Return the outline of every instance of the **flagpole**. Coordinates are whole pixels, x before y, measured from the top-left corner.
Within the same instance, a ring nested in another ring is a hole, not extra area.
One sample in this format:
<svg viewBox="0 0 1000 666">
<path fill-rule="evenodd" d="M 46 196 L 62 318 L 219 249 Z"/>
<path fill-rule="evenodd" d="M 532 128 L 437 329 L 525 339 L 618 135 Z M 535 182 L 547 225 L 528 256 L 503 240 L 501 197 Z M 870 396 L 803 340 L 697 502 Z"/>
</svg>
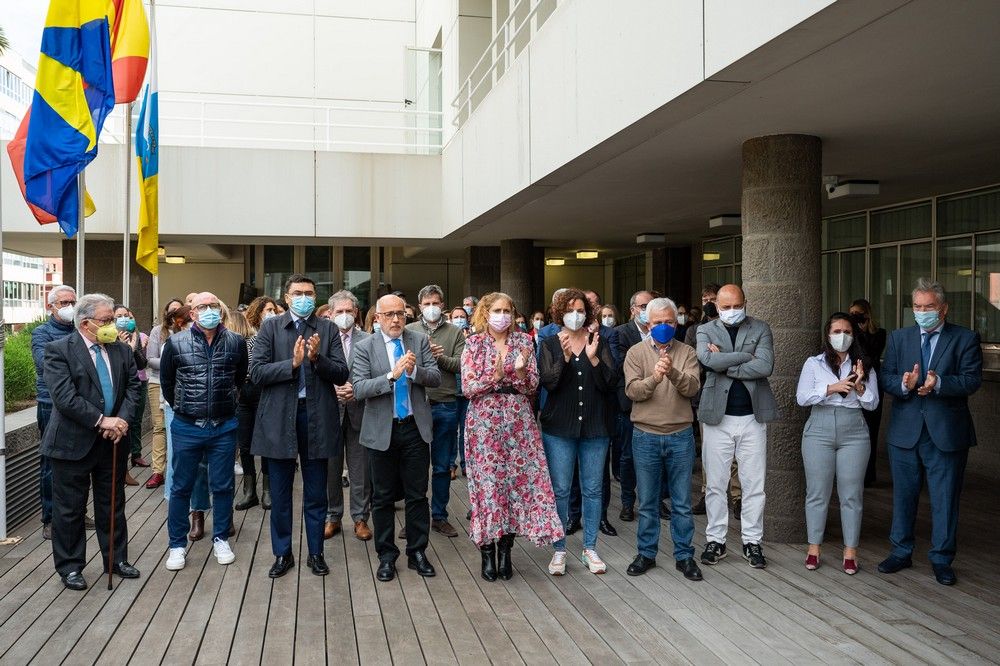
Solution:
<svg viewBox="0 0 1000 666">
<path fill-rule="evenodd" d="M 84 277 L 85 239 L 85 232 L 84 228 L 85 218 L 84 210 L 86 193 L 84 169 L 77 176 L 78 200 L 78 213 L 76 241 L 76 275 L 75 286 L 79 295 L 85 294 Z"/>
<path fill-rule="evenodd" d="M 5 332 L 5 323 L 3 319 L 3 299 L 0 297 L 0 397 L 4 401 L 0 409 L 0 451 L 0 540 L 7 539 L 7 511 L 6 488 L 6 447 L 5 406 L 5 381 L 4 348 L 6 343 Z M 0 285 L 2 285 L 2 253 L 3 249 L 2 232 L 2 221 L 0 221 Z M 2 187 L 0 187 L 0 220 L 2 220 Z"/>
<path fill-rule="evenodd" d="M 123 249 L 123 271 L 122 302 L 126 307 L 130 307 L 130 265 L 131 261 L 130 244 L 130 196 L 131 174 L 132 116 L 132 102 L 127 102 L 125 106 L 125 160 L 126 168 L 124 226 Z"/>
</svg>

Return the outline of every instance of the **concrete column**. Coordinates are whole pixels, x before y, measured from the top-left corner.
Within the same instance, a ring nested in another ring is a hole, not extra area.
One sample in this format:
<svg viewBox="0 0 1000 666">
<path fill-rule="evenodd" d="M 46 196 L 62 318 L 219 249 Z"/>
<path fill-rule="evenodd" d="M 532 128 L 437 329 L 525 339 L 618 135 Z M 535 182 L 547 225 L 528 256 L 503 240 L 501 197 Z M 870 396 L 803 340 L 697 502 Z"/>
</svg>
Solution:
<svg viewBox="0 0 1000 666">
<path fill-rule="evenodd" d="M 463 291 L 461 298 L 471 295 L 478 297 L 500 289 L 500 248 L 493 246 L 471 246 L 465 249 L 463 272 Z"/>
<path fill-rule="evenodd" d="M 691 256 L 691 248 L 687 246 L 682 247 L 656 248 L 651 251 L 652 267 L 651 283 L 652 289 L 675 301 L 679 305 L 691 306 L 689 298 L 692 287 Z"/>
<path fill-rule="evenodd" d="M 105 293 L 119 303 L 123 295 L 122 240 L 85 240 L 85 250 L 84 285 L 88 293 Z M 132 240 L 130 251 L 130 308 L 135 315 L 138 328 L 146 333 L 150 329 L 153 317 L 152 308 L 152 277 L 146 270 L 135 263 L 136 241 Z M 63 272 L 66 283 L 74 286 L 76 270 L 76 239 L 68 240 L 62 240 Z"/>
<path fill-rule="evenodd" d="M 535 256 L 533 240 L 528 239 L 510 239 L 501 241 L 500 248 L 500 291 L 508 294 L 512 298 L 516 308 L 527 318 L 531 316 L 531 310 L 534 305 L 534 278 L 536 273 L 533 263 Z"/>
<path fill-rule="evenodd" d="M 798 407 L 795 400 L 797 380 L 805 359 L 819 351 L 821 316 L 820 235 L 821 199 L 821 139 L 806 135 L 775 135 L 746 140 L 742 148 L 742 180 L 743 284 L 750 314 L 769 323 L 774 334 L 775 366 L 770 382 L 779 405 L 780 419 L 768 425 L 768 449 L 764 540 L 801 543 L 805 541 L 804 493 L 805 483 L 800 447 L 807 410 Z"/>
</svg>

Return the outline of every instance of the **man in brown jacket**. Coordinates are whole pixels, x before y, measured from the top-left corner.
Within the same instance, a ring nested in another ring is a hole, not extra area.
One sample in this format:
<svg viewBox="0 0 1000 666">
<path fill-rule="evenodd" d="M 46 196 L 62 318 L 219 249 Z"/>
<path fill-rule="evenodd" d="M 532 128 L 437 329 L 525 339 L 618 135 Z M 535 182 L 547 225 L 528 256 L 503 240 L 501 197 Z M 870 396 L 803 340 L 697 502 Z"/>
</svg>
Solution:
<svg viewBox="0 0 1000 666">
<path fill-rule="evenodd" d="M 647 306 L 650 337 L 629 349 L 624 361 L 625 393 L 633 402 L 631 417 L 634 427 L 632 445 L 639 513 L 637 536 L 638 555 L 626 571 L 630 576 L 642 575 L 655 565 L 660 529 L 658 509 L 662 472 L 666 470 L 672 505 L 671 533 L 677 570 L 690 580 L 702 580 L 702 574 L 694 559 L 693 539 L 694 525 L 691 507 L 691 480 L 695 454 L 691 400 L 700 388 L 699 366 L 695 349 L 675 339 L 677 308 L 672 299 L 655 298 Z"/>
</svg>

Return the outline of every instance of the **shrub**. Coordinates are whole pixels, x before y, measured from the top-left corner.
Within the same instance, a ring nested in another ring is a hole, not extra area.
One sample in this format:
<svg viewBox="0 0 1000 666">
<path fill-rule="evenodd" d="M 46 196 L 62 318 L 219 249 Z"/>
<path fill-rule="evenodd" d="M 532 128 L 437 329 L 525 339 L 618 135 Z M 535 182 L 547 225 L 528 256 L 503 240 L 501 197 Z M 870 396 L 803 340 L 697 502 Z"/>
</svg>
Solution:
<svg viewBox="0 0 1000 666">
<path fill-rule="evenodd" d="M 31 353 L 31 336 L 30 331 L 17 333 L 8 337 L 4 349 L 5 375 L 5 409 L 10 409 L 14 404 L 34 398 L 36 391 L 36 374 Z"/>
</svg>

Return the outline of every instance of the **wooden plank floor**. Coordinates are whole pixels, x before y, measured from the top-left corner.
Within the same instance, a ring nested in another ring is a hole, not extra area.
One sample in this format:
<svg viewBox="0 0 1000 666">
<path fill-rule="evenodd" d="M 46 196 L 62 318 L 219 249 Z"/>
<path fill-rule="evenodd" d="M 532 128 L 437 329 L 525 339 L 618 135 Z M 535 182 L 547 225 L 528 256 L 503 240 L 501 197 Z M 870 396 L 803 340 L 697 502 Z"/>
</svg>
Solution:
<svg viewBox="0 0 1000 666">
<path fill-rule="evenodd" d="M 439 575 L 423 580 L 402 566 L 400 576 L 389 584 L 376 583 L 374 546 L 356 540 L 350 531 L 325 543 L 331 576 L 314 578 L 304 565 L 300 520 L 295 522 L 297 571 L 274 582 L 265 575 L 272 561 L 267 514 L 258 508 L 236 513 L 235 563 L 225 568 L 214 562 L 207 539 L 191 547 L 186 568 L 177 574 L 164 569 L 166 508 L 161 492 L 128 487 L 127 509 L 131 560 L 142 572 L 140 580 L 119 581 L 110 593 L 100 575 L 94 533 L 88 533 L 90 561 L 84 573 L 91 586 L 84 594 L 65 590 L 54 571 L 50 547 L 37 524 L 21 527 L 22 543 L 0 551 L 0 664 L 209 664 L 572 663 L 951 664 L 991 663 L 1000 658 L 1000 514 L 997 485 L 970 475 L 963 498 L 957 586 L 949 589 L 935 583 L 925 556 L 929 532 L 927 501 L 922 501 L 914 568 L 889 577 L 874 572 L 875 564 L 885 555 L 892 491 L 885 484 L 868 492 L 858 576 L 846 577 L 836 565 L 838 512 L 832 510 L 827 564 L 814 573 L 804 570 L 802 545 L 764 544 L 770 566 L 764 571 L 751 570 L 735 551 L 717 567 L 705 567 L 705 582 L 687 583 L 673 568 L 668 523 L 663 523 L 659 567 L 636 579 L 623 573 L 635 553 L 636 523 L 619 522 L 617 500 L 609 513 L 620 534 L 615 538 L 600 536 L 598 548 L 610 567 L 606 576 L 593 576 L 571 558 L 567 576 L 553 579 L 545 571 L 550 552 L 518 541 L 514 550 L 515 579 L 488 583 L 479 578 L 479 553 L 466 537 L 467 494 L 464 479 L 452 483 L 451 515 L 462 536 L 452 540 L 433 533 L 428 554 Z M 697 517 L 696 548 L 704 545 L 704 517 Z M 581 549 L 579 534 L 569 538 L 571 555 Z M 730 544 L 740 544 L 736 522 L 731 525 Z"/>
</svg>

